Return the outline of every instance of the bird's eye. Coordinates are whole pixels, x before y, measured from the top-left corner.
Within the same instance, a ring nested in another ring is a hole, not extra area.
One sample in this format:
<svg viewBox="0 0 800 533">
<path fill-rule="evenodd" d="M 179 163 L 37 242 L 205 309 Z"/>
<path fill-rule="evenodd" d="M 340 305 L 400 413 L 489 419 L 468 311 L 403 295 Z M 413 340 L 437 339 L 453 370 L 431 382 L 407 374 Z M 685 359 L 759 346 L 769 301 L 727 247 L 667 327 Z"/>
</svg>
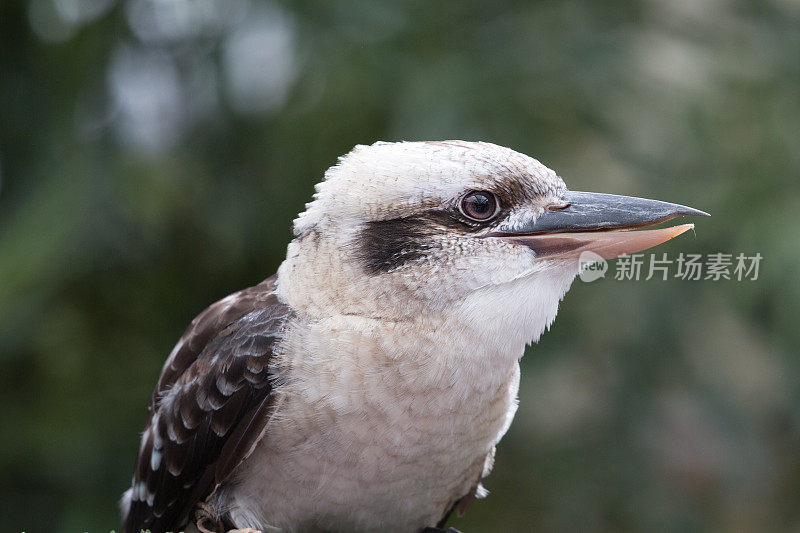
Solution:
<svg viewBox="0 0 800 533">
<path fill-rule="evenodd" d="M 474 191 L 466 194 L 461 200 L 460 208 L 463 214 L 470 219 L 478 221 L 486 221 L 494 217 L 498 211 L 498 203 L 494 194 L 489 192 L 478 191 Z"/>
</svg>

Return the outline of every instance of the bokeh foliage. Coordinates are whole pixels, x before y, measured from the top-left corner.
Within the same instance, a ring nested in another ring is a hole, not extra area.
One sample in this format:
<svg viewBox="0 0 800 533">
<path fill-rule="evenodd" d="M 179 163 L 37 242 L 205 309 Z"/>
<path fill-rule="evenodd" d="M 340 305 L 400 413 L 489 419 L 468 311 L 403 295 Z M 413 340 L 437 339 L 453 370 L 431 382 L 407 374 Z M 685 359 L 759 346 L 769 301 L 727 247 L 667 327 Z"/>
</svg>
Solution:
<svg viewBox="0 0 800 533">
<path fill-rule="evenodd" d="M 795 530 L 800 526 L 800 327 L 800 216 L 800 5 L 797 1 L 692 0 L 429 2 L 198 0 L 33 0 L 0 2 L 0 392 L 0 522 L 7 531 L 106 531 L 118 526 L 117 499 L 129 481 L 145 407 L 164 358 L 189 320 L 212 301 L 274 273 L 290 238 L 290 221 L 303 207 L 324 170 L 355 144 L 380 140 L 461 138 L 493 141 L 535 156 L 558 171 L 572 188 L 639 195 L 693 205 L 714 215 L 658 253 L 760 252 L 764 257 L 758 281 L 576 281 L 552 329 L 525 357 L 518 417 L 499 449 L 495 471 L 485 484 L 493 494 L 452 524 L 466 531 Z"/>
</svg>

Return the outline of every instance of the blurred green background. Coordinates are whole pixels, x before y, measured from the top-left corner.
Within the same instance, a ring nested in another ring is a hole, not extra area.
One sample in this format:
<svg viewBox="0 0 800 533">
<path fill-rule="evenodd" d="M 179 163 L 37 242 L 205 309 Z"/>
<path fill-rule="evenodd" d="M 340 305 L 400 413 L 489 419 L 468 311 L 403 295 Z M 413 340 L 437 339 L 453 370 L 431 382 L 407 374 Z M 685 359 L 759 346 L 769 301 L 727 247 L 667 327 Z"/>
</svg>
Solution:
<svg viewBox="0 0 800 533">
<path fill-rule="evenodd" d="M 6 0 L 0 4 L 0 363 L 0 521 L 3 531 L 105 531 L 119 527 L 116 499 L 128 485 L 148 399 L 166 355 L 188 322 L 210 302 L 273 274 L 291 237 L 290 225 L 327 167 L 356 144 L 378 140 L 463 139 L 492 141 L 532 155 L 558 171 L 573 189 L 640 195 L 692 205 L 714 215 L 657 252 L 763 254 L 757 281 L 575 281 L 550 332 L 525 356 L 517 419 L 499 448 L 495 471 L 485 482 L 492 494 L 451 525 L 467 531 L 798 531 L 800 516 L 800 225 L 800 1 L 703 0 L 425 2 L 201 0 Z"/>
</svg>

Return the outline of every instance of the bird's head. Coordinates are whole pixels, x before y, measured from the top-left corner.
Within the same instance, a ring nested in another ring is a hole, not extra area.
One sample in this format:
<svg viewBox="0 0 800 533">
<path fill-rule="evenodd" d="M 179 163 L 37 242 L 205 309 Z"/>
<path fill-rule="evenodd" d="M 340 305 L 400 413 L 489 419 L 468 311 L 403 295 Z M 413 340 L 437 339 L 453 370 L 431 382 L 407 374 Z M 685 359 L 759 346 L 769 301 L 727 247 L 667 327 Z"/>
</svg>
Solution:
<svg viewBox="0 0 800 533">
<path fill-rule="evenodd" d="M 675 204 L 629 197 L 570 191 L 556 173 L 531 157 L 497 145 L 480 142 L 447 141 L 429 142 L 379 143 L 357 147 L 326 172 L 325 180 L 317 185 L 314 199 L 294 222 L 295 236 L 280 272 L 279 289 L 293 305 L 313 315 L 347 314 L 401 320 L 407 317 L 459 313 L 470 320 L 511 325 L 528 342 L 536 338 L 554 317 L 559 302 L 579 270 L 578 257 L 586 250 L 608 259 L 645 250 L 688 230 L 692 225 L 641 231 L 627 231 L 685 215 L 706 215 L 702 212 Z"/>
</svg>

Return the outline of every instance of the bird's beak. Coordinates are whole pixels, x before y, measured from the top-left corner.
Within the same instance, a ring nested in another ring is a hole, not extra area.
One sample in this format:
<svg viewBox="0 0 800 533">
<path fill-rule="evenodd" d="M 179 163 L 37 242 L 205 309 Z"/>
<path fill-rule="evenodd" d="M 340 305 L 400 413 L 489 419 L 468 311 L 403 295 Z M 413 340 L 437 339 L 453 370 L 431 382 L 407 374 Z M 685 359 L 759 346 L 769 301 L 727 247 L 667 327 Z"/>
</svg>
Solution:
<svg viewBox="0 0 800 533">
<path fill-rule="evenodd" d="M 641 198 L 589 192 L 567 191 L 559 203 L 551 205 L 548 209 L 534 219 L 515 224 L 500 224 L 489 236 L 501 238 L 530 247 L 538 257 L 553 258 L 578 257 L 583 251 L 591 251 L 606 259 L 612 259 L 624 254 L 632 254 L 658 245 L 694 227 L 691 223 L 672 227 L 639 231 L 630 230 L 661 223 L 680 216 L 710 216 L 709 214 L 686 206 Z"/>
</svg>

